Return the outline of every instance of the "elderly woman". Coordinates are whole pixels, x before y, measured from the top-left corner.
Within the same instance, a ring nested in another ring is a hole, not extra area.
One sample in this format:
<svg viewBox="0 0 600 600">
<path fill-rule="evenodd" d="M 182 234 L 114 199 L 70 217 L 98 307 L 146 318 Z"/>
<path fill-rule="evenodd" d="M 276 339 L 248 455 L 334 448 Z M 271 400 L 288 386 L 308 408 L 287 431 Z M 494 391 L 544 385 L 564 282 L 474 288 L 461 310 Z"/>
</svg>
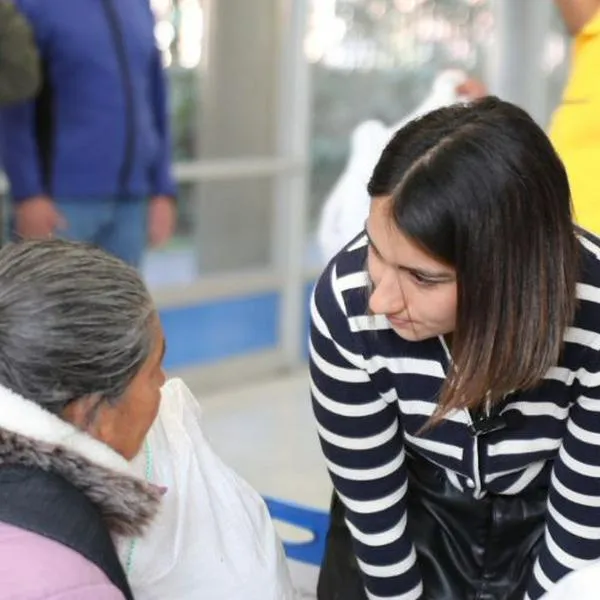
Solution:
<svg viewBox="0 0 600 600">
<path fill-rule="evenodd" d="M 52 240 L 20 243 L 0 249 L 0 585 L 2 596 L 27 600 L 43 598 L 117 600 L 124 598 L 148 599 L 277 600 L 293 598 L 282 550 L 264 505 L 256 493 L 218 460 L 201 434 L 198 403 L 179 379 L 166 382 L 162 366 L 165 342 L 159 318 L 149 294 L 135 270 L 98 249 L 75 243 Z"/>
</svg>

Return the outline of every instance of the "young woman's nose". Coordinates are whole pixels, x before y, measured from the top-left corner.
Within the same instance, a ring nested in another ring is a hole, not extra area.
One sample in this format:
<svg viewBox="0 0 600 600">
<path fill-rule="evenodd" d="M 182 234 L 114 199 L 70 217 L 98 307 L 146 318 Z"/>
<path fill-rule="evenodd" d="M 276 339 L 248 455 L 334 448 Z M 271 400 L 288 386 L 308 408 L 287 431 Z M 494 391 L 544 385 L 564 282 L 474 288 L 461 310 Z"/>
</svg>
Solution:
<svg viewBox="0 0 600 600">
<path fill-rule="evenodd" d="M 400 284 L 398 273 L 385 273 L 373 287 L 369 300 L 369 307 L 372 313 L 377 314 L 391 315 L 401 313 L 406 307 L 405 295 Z"/>
</svg>

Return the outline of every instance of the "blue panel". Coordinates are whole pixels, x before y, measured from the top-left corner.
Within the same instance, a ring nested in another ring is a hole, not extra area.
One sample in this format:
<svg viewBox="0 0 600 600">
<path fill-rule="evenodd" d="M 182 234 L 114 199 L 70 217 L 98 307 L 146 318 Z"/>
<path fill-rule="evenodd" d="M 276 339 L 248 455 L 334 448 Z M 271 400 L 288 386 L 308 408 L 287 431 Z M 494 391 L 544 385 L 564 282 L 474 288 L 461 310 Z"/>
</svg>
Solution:
<svg viewBox="0 0 600 600">
<path fill-rule="evenodd" d="M 271 349 L 277 345 L 280 304 L 280 295 L 274 292 L 264 294 L 219 300 L 186 307 L 168 308 L 160 311 L 168 347 L 165 363 L 165 368 L 169 369 L 206 364 L 252 352 Z"/>
</svg>

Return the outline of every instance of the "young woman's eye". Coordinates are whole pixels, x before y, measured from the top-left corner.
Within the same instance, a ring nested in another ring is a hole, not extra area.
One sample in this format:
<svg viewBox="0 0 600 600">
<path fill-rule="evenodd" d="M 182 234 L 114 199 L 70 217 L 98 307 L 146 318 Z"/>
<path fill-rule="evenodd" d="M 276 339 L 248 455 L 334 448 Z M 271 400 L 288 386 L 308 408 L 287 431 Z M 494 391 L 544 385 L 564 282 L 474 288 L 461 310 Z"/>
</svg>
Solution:
<svg viewBox="0 0 600 600">
<path fill-rule="evenodd" d="M 377 250 L 373 244 L 369 243 L 368 246 L 368 250 L 371 255 L 375 257 L 379 258 L 379 254 Z"/>
<path fill-rule="evenodd" d="M 413 278 L 416 283 L 421 286 L 426 287 L 431 287 L 436 286 L 438 282 L 427 278 L 422 275 L 418 273 L 412 273 Z"/>
</svg>

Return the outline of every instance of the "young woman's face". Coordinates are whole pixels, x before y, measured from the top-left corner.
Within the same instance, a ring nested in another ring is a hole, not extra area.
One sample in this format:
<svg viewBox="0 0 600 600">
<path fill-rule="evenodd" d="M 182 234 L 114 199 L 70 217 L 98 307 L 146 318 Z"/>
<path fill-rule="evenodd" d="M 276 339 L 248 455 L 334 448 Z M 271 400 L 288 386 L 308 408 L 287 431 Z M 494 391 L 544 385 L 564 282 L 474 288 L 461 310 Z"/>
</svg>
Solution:
<svg viewBox="0 0 600 600">
<path fill-rule="evenodd" d="M 394 331 L 407 341 L 418 341 L 450 333 L 455 329 L 457 298 L 456 274 L 454 269 L 432 258 L 400 232 L 390 216 L 390 197 L 377 197 L 372 200 L 370 212 L 365 228 L 369 239 L 368 260 L 368 270 L 373 286 L 369 301 L 369 309 L 376 314 L 385 315 Z"/>
</svg>

